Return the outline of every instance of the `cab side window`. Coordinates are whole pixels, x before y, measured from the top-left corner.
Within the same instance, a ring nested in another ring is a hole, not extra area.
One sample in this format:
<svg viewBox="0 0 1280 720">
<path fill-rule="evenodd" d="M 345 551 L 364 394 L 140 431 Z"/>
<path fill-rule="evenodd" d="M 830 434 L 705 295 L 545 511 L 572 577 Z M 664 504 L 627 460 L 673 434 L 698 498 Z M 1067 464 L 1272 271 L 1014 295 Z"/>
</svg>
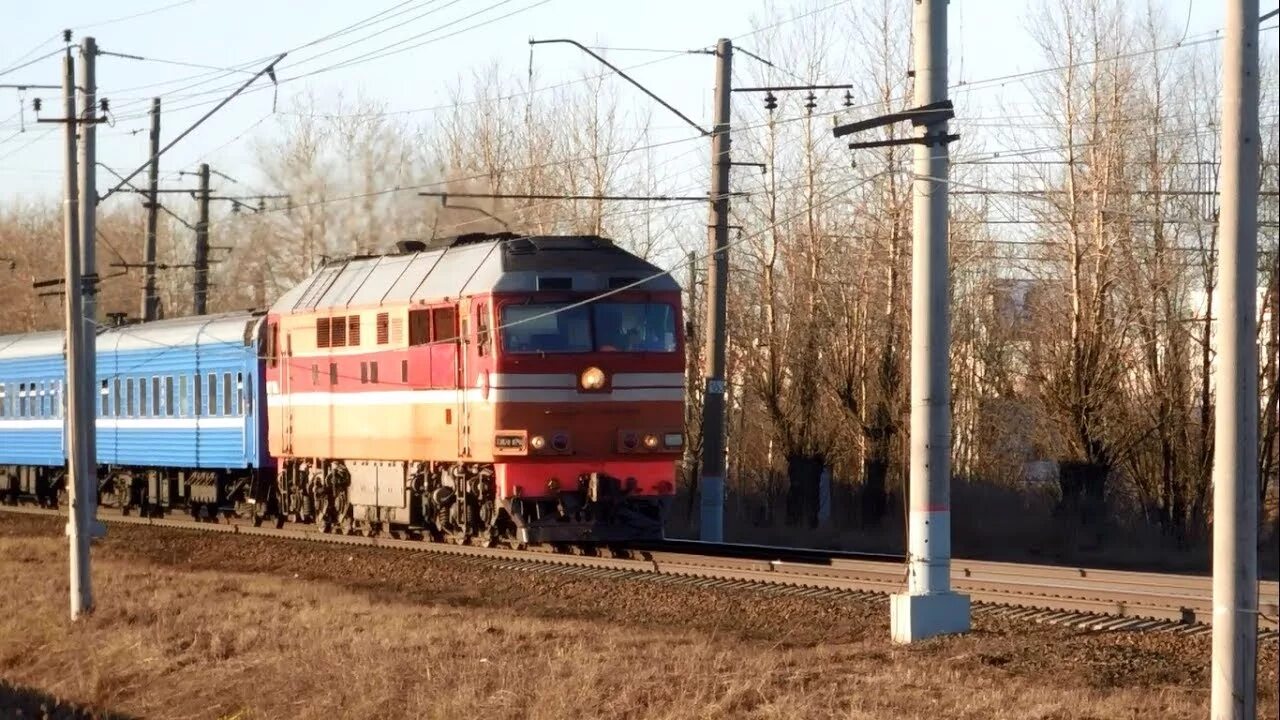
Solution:
<svg viewBox="0 0 1280 720">
<path fill-rule="evenodd" d="M 458 337 L 456 308 L 450 307 L 443 307 L 431 309 L 432 342 L 442 342 L 456 339 Z"/>
<path fill-rule="evenodd" d="M 482 303 L 477 306 L 476 317 L 477 353 L 482 356 L 489 353 L 491 339 L 490 328 L 489 309 L 486 303 Z"/>
</svg>

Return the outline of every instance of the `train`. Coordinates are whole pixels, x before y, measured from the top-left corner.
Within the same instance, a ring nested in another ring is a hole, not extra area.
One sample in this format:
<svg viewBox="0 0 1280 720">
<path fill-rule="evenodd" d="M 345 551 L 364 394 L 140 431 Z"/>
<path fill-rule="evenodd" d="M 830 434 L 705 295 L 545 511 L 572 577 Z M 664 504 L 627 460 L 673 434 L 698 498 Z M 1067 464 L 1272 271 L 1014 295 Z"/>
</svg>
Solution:
<svg viewBox="0 0 1280 720">
<path fill-rule="evenodd" d="M 327 532 L 380 534 L 489 545 L 617 545 L 660 538 L 677 486 L 677 465 L 684 452 L 685 336 L 679 285 L 657 267 L 602 237 L 476 233 L 434 242 L 400 241 L 390 253 L 329 260 L 265 310 L 119 324 L 98 330 L 95 436 L 99 503 L 123 512 L 155 517 L 180 511 L 203 520 L 314 524 Z M 65 344 L 60 331 L 0 336 L 0 499 L 52 506 L 64 501 L 67 472 Z"/>
</svg>

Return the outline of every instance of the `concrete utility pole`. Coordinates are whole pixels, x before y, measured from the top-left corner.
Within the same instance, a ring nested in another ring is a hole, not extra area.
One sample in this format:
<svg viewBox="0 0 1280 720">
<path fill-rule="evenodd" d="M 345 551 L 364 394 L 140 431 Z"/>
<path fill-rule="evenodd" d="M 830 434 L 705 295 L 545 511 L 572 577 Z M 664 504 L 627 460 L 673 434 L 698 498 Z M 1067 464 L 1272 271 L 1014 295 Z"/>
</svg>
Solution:
<svg viewBox="0 0 1280 720">
<path fill-rule="evenodd" d="M 894 595 L 891 600 L 891 636 L 895 642 L 912 642 L 940 634 L 966 632 L 970 629 L 969 598 L 950 590 L 950 432 L 948 218 L 948 125 L 946 117 L 933 115 L 917 128 L 919 141 L 914 147 L 911 351 L 911 403 L 908 560 L 909 566 L 908 592 Z M 913 16 L 915 104 L 927 106 L 947 100 L 947 0 L 915 0 Z"/>
<path fill-rule="evenodd" d="M 144 251 L 144 284 L 141 311 L 143 321 L 152 321 L 158 319 L 158 298 L 156 292 L 156 258 L 158 213 L 159 209 L 158 194 L 160 123 L 161 98 L 153 98 L 150 114 L 151 123 L 149 137 L 149 150 L 151 158 L 148 175 L 149 182 L 146 206 L 147 212 L 147 221 Z"/>
<path fill-rule="evenodd" d="M 68 470 L 67 489 L 70 511 L 67 527 L 69 543 L 70 612 L 73 620 L 93 609 L 89 556 L 91 530 L 83 510 L 89 499 L 83 489 L 86 476 L 96 475 L 93 459 L 85 453 L 87 440 L 93 433 L 93 421 L 84 417 L 84 396 L 92 391 L 83 383 L 84 343 L 85 328 L 82 297 L 79 190 L 77 171 L 77 122 L 74 60 L 69 49 L 63 59 L 63 87 L 65 133 L 64 236 L 66 350 L 67 365 L 65 405 Z"/>
<path fill-rule="evenodd" d="M 1227 0 L 1226 7 L 1223 77 L 1221 200 L 1218 281 L 1221 304 L 1217 333 L 1213 530 L 1213 586 L 1211 716 L 1214 720 L 1242 720 L 1256 717 L 1257 567 L 1257 463 L 1258 403 L 1256 337 L 1257 204 L 1259 159 L 1258 105 L 1259 101 L 1258 0 Z"/>
<path fill-rule="evenodd" d="M 92 538 L 101 534 L 96 519 L 98 486 L 96 455 L 97 380 L 96 367 L 96 333 L 97 327 L 96 292 L 98 277 L 96 270 L 96 136 L 97 114 L 95 62 L 98 51 L 94 37 L 84 37 L 81 42 L 79 71 L 80 115 L 72 127 L 78 127 L 80 135 L 78 170 L 79 174 L 79 262 L 81 290 L 81 313 L 78 373 L 72 381 L 78 385 L 75 399 L 78 413 L 76 425 L 79 434 L 78 451 L 82 458 L 81 472 L 73 477 L 77 499 L 71 508 L 76 516 L 78 553 L 83 552 L 83 560 L 79 567 L 80 612 L 90 612 L 93 608 L 89 564 L 89 544 Z"/>
<path fill-rule="evenodd" d="M 717 58 L 712 155 L 710 224 L 708 267 L 708 314 L 704 336 L 709 343 L 706 354 L 703 406 L 703 438 L 700 485 L 700 539 L 711 542 L 722 542 L 725 459 L 725 389 L 727 290 L 729 264 L 727 253 L 729 216 L 730 116 L 732 40 L 720 38 L 715 49 Z"/>
<path fill-rule="evenodd" d="M 83 407 L 81 416 L 87 424 L 83 445 L 88 470 L 79 489 L 84 499 L 81 505 L 83 528 L 87 528 L 90 539 L 102 536 L 105 532 L 96 518 L 98 491 L 96 440 L 96 423 L 98 399 L 98 385 L 96 369 L 96 343 L 97 321 L 96 293 L 99 279 L 96 268 L 96 211 L 98 200 L 96 189 L 96 129 L 98 121 L 96 91 L 96 59 L 98 51 L 94 37 L 83 37 L 80 50 L 79 89 L 81 94 L 79 127 L 80 133 L 79 163 L 80 219 L 79 237 L 82 290 L 83 334 L 81 348 L 83 357 L 81 368 L 84 392 L 82 396 Z"/>
<path fill-rule="evenodd" d="M 208 283 L 208 267 L 209 241 L 208 237 L 210 193 L 209 189 L 210 171 L 208 164 L 200 164 L 198 173 L 199 181 L 197 196 L 199 214 L 196 226 L 196 242 L 194 266 L 195 269 L 193 315 L 206 315 Z"/>
</svg>

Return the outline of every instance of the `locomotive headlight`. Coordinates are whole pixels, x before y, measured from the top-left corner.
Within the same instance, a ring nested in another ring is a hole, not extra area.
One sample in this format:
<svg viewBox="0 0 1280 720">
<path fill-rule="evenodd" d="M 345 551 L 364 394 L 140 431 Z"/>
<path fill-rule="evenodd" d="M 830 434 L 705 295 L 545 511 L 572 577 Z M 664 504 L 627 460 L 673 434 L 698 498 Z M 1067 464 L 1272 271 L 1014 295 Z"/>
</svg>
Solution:
<svg viewBox="0 0 1280 720">
<path fill-rule="evenodd" d="M 587 390 L 600 390 L 605 386 L 606 378 L 604 371 L 596 367 L 590 367 L 583 371 L 580 377 L 580 384 L 582 389 Z"/>
<path fill-rule="evenodd" d="M 541 450 L 546 446 L 546 441 L 544 437 L 540 435 L 535 435 L 530 440 L 530 446 L 535 450 Z"/>
<path fill-rule="evenodd" d="M 646 434 L 643 441 L 646 448 L 649 449 L 654 449 L 658 447 L 659 438 L 653 434 Z"/>
</svg>

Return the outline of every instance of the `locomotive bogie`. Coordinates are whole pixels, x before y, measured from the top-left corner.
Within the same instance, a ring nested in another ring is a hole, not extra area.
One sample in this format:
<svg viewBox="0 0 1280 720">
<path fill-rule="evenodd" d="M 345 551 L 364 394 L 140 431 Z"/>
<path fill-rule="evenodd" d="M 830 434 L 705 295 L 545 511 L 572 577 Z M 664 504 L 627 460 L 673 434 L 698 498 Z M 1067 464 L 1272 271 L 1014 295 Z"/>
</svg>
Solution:
<svg viewBox="0 0 1280 720">
<path fill-rule="evenodd" d="M 498 505 L 493 490 L 493 468 L 486 464 L 316 459 L 291 459 L 281 462 L 277 490 L 281 520 L 319 524 L 326 530 L 378 532 L 403 530 L 429 535 L 438 540 L 495 542 L 511 535 L 512 524 Z"/>
</svg>

